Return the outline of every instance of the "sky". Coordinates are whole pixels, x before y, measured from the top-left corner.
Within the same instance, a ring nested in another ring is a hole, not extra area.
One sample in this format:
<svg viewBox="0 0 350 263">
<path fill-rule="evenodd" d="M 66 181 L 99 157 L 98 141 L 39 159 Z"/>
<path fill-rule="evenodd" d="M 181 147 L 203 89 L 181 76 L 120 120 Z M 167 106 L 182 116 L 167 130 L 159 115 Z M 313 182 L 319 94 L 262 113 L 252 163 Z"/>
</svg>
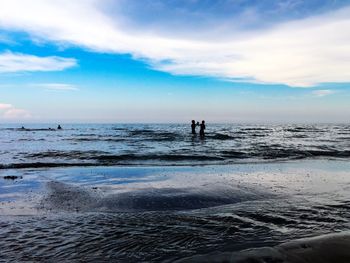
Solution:
<svg viewBox="0 0 350 263">
<path fill-rule="evenodd" d="M 188 122 L 193 119 L 211 122 L 256 123 L 287 122 L 350 122 L 350 0 L 132 0 L 0 0 L 0 123 L 131 123 L 150 122 L 161 123 Z"/>
</svg>

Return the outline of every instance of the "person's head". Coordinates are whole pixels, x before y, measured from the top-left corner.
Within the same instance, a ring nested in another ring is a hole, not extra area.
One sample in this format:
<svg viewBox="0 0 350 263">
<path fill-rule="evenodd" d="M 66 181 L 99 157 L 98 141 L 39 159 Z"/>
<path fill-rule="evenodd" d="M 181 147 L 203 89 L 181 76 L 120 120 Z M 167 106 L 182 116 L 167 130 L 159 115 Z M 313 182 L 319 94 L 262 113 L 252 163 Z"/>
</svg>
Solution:
<svg viewBox="0 0 350 263">
<path fill-rule="evenodd" d="M 192 120 L 192 124 L 195 124 L 195 120 Z"/>
<path fill-rule="evenodd" d="M 202 124 L 206 123 L 204 122 L 206 121 L 202 120 Z"/>
</svg>

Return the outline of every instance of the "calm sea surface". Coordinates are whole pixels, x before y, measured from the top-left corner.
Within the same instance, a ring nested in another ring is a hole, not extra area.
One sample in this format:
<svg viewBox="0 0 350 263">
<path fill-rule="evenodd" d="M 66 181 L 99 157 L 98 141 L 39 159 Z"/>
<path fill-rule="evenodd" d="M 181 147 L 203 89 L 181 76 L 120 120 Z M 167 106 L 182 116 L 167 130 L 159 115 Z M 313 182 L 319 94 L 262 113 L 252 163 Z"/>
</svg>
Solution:
<svg viewBox="0 0 350 263">
<path fill-rule="evenodd" d="M 207 123 L 206 137 L 203 141 L 197 136 L 190 135 L 190 125 L 180 124 L 139 124 L 97 125 L 90 124 L 80 125 L 76 124 L 64 125 L 62 130 L 55 130 L 56 126 L 44 125 L 27 125 L 24 130 L 17 125 L 0 125 L 0 168 L 19 168 L 65 166 L 88 165 L 94 166 L 119 165 L 186 165 L 209 164 L 227 164 L 241 162 L 253 162 L 278 160 L 326 158 L 345 159 L 350 158 L 350 125 L 248 125 L 226 124 L 213 124 Z"/>
</svg>

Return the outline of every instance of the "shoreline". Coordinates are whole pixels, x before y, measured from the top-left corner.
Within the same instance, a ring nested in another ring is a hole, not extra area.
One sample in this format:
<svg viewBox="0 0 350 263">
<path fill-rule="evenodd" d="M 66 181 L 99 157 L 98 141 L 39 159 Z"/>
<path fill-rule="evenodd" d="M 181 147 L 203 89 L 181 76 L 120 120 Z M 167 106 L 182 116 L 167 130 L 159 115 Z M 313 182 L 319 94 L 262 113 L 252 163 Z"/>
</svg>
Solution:
<svg viewBox="0 0 350 263">
<path fill-rule="evenodd" d="M 96 167 L 97 168 L 106 167 L 116 168 L 139 167 L 145 168 L 156 167 L 203 167 L 220 166 L 224 166 L 231 167 L 237 165 L 257 165 L 283 163 L 306 162 L 346 162 L 350 161 L 346 158 L 338 158 L 336 157 L 332 158 L 328 157 L 306 158 L 297 158 L 275 159 L 261 159 L 242 161 L 229 161 L 223 162 L 199 163 L 201 162 L 193 163 L 164 163 L 166 164 L 160 163 L 122 163 L 118 164 L 98 163 L 41 163 L 43 162 L 24 163 L 0 164 L 0 171 L 7 170 L 15 170 L 34 169 L 69 168 L 82 168 L 82 169 L 87 167 L 92 168 Z"/>
</svg>

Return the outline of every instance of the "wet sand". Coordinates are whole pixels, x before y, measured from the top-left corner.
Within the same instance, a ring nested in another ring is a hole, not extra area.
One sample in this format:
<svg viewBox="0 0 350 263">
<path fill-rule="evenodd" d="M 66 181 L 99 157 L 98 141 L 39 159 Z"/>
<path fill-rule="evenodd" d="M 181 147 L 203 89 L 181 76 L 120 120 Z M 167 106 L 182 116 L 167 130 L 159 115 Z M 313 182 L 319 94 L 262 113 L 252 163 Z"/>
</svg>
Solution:
<svg viewBox="0 0 350 263">
<path fill-rule="evenodd" d="M 83 260 L 96 261 L 106 260 L 115 261 L 180 261 L 201 262 L 205 258 L 209 262 L 224 262 L 228 260 L 235 262 L 350 262 L 349 252 L 350 184 L 350 164 L 342 161 L 316 160 L 257 164 L 239 164 L 230 166 L 158 167 L 98 167 L 1 170 L 0 175 L 0 234 L 1 258 L 8 262 L 15 261 Z M 293 241 L 302 238 L 318 237 L 325 234 L 329 236 L 309 240 Z M 325 248 L 329 249 L 327 256 L 323 255 Z"/>
<path fill-rule="evenodd" d="M 234 262 L 238 263 L 251 262 L 267 262 L 304 263 L 308 262 L 323 263 L 345 263 L 349 262 L 350 254 L 350 232 L 343 232 L 343 233 L 323 235 L 317 237 L 301 239 L 289 242 L 273 247 L 268 247 L 245 250 L 231 253 L 227 252 L 214 254 L 203 255 L 191 257 L 176 261 L 177 262 Z"/>
</svg>

